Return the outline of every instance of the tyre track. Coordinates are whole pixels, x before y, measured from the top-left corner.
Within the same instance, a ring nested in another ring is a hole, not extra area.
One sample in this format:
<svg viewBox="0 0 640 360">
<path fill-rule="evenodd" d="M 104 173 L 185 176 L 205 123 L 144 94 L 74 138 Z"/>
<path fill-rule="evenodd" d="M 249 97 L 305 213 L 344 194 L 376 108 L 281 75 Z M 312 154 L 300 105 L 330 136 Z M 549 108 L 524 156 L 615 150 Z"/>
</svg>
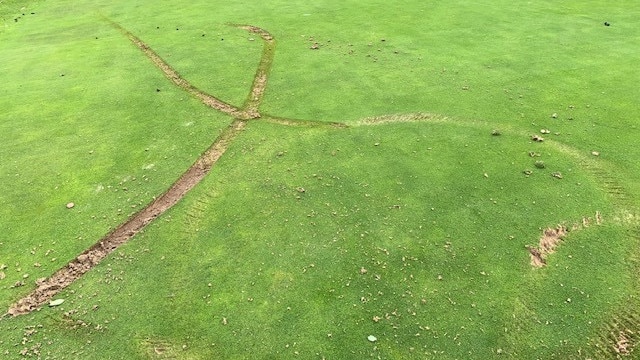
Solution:
<svg viewBox="0 0 640 360">
<path fill-rule="evenodd" d="M 208 174 L 213 166 L 225 152 L 230 142 L 244 129 L 246 124 L 244 120 L 236 119 L 218 138 L 208 150 L 200 156 L 196 162 L 163 194 L 157 198 L 150 204 L 104 237 L 97 243 L 79 255 L 47 279 L 37 284 L 36 289 L 10 307 L 6 314 L 13 316 L 29 313 L 46 303 L 54 296 L 90 270 L 120 246 L 128 241 L 154 220 L 176 204 Z"/>
</svg>

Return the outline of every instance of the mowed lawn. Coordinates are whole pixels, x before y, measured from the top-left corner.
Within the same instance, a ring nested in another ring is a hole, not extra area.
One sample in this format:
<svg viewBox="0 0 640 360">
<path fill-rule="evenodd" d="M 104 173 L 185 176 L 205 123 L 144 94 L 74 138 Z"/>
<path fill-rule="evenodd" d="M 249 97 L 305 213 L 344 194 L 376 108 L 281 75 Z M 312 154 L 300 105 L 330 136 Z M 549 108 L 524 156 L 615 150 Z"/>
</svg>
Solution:
<svg viewBox="0 0 640 360">
<path fill-rule="evenodd" d="M 640 7 L 629 1 L 606 5 L 593 1 L 516 3 L 499 1 L 477 3 L 320 1 L 302 5 L 283 1 L 249 4 L 61 1 L 0 1 L 0 313 L 35 288 L 36 281 L 52 274 L 167 189 L 234 119 L 207 107 L 171 83 L 107 18 L 123 26 L 149 45 L 190 83 L 232 105 L 245 103 L 262 51 L 261 38 L 226 24 L 251 24 L 268 30 L 276 39 L 276 49 L 259 120 L 251 120 L 206 178 L 180 202 L 58 296 L 65 303 L 23 316 L 0 318 L 0 353 L 5 358 L 41 357 L 55 359 L 240 358 L 436 358 L 440 359 L 633 357 L 640 329 L 637 273 L 640 184 L 637 68 Z M 541 268 L 531 267 L 528 246 L 536 247 L 544 229 L 562 224 L 572 229 Z M 348 127 L 288 126 L 267 121 L 272 117 L 343 123 Z"/>
</svg>

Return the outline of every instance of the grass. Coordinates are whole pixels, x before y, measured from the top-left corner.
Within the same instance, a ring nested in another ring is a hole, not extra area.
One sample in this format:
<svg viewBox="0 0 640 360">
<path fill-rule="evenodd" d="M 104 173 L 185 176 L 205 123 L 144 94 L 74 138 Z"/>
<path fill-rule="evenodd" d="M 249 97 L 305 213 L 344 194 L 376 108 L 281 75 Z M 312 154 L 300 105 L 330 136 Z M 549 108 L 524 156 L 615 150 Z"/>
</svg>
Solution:
<svg viewBox="0 0 640 360">
<path fill-rule="evenodd" d="M 346 122 L 349 129 L 290 127 L 252 120 L 205 179 L 177 205 L 61 294 L 63 305 L 0 321 L 0 350 L 7 359 L 33 355 L 52 358 L 368 358 L 581 358 L 585 355 L 605 358 L 614 354 L 607 327 L 623 313 L 638 314 L 634 220 L 619 220 L 626 212 L 636 216 L 638 186 L 636 98 L 640 95 L 630 74 L 634 72 L 633 21 L 639 15 L 624 4 L 602 6 L 596 2 L 455 4 L 322 2 L 294 7 L 284 2 L 265 5 L 191 3 L 178 7 L 155 3 L 69 3 L 64 1 L 28 3 L 35 14 L 0 29 L 0 61 L 6 81 L 0 83 L 0 198 L 1 208 L 0 264 L 8 265 L 0 282 L 0 306 L 6 307 L 33 288 L 35 279 L 51 274 L 165 189 L 206 149 L 231 119 L 204 106 L 170 84 L 125 37 L 100 18 L 105 15 L 132 31 L 196 86 L 238 107 L 245 101 L 263 44 L 224 23 L 247 23 L 268 29 L 278 41 L 262 113 L 297 119 Z M 543 228 L 561 223 L 571 226 L 600 212 L 605 222 L 572 231 L 542 269 L 531 269 L 526 245 L 536 245 Z M 417 112 L 440 114 L 430 121 L 363 124 L 363 118 Z M 12 2 L 0 11 L 1 19 L 11 19 L 19 3 Z M 543 143 L 531 142 L 530 135 L 550 128 Z"/>
</svg>

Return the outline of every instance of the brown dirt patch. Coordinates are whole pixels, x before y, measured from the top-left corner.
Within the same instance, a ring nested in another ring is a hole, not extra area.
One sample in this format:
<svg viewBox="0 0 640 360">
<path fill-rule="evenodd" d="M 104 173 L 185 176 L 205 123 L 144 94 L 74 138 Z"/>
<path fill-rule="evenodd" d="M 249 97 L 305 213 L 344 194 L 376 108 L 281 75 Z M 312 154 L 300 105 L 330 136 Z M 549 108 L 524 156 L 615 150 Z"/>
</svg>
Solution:
<svg viewBox="0 0 640 360">
<path fill-rule="evenodd" d="M 538 247 L 527 246 L 530 253 L 531 261 L 531 265 L 535 267 L 542 267 L 546 265 L 546 258 L 548 254 L 555 252 L 555 249 L 567 233 L 567 228 L 563 225 L 558 225 L 557 227 L 544 229 L 541 238 L 540 238 Z"/>
<path fill-rule="evenodd" d="M 602 216 L 598 210 L 594 217 L 584 217 L 580 222 L 575 224 L 570 228 L 564 225 L 557 225 L 557 226 L 544 229 L 542 235 L 539 240 L 537 247 L 533 246 L 526 246 L 530 254 L 530 263 L 535 268 L 539 268 L 545 266 L 547 263 L 547 256 L 555 251 L 569 231 L 574 231 L 583 229 L 589 227 L 594 222 L 598 225 L 602 224 Z"/>
</svg>

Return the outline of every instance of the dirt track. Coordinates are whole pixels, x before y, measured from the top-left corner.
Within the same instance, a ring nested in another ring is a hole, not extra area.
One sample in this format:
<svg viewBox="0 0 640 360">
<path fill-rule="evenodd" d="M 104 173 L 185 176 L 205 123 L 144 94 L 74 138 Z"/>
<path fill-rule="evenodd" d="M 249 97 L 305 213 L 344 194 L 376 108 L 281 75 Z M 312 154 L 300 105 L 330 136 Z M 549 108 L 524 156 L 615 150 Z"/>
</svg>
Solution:
<svg viewBox="0 0 640 360">
<path fill-rule="evenodd" d="M 179 201 L 204 178 L 226 150 L 229 144 L 244 128 L 247 120 L 260 118 L 258 108 L 264 92 L 273 55 L 274 43 L 273 37 L 265 30 L 252 26 L 237 26 L 258 35 L 265 41 L 265 50 L 250 93 L 250 97 L 243 108 L 238 108 L 224 102 L 196 88 L 183 78 L 144 42 L 116 23 L 109 21 L 112 25 L 128 37 L 153 63 L 174 84 L 201 100 L 204 104 L 224 113 L 233 116 L 235 120 L 231 124 L 178 180 L 164 193 L 143 209 L 128 219 L 47 279 L 37 283 L 36 289 L 10 307 L 6 314 L 14 316 L 28 313 L 47 303 L 50 299 L 95 266 L 118 247 L 128 241 L 145 227 Z"/>
</svg>

